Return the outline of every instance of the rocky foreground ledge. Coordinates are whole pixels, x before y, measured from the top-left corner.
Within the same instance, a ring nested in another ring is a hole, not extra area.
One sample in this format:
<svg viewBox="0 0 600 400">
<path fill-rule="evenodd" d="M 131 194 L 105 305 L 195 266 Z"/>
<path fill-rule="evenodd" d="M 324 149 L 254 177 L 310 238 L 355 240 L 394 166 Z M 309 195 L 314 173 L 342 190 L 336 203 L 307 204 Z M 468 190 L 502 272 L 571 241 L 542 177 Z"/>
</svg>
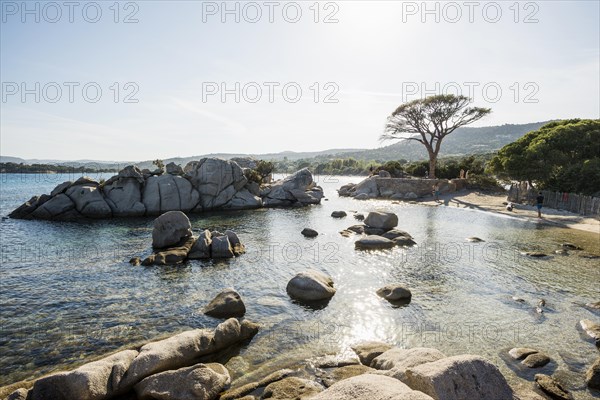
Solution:
<svg viewBox="0 0 600 400">
<path fill-rule="evenodd" d="M 33 197 L 8 215 L 12 218 L 67 221 L 85 218 L 103 219 L 115 217 L 134 217 L 159 215 L 168 211 L 179 211 L 195 213 L 212 210 L 234 210 L 284 206 L 300 206 L 312 204 L 319 204 L 323 196 L 323 190 L 315 184 L 311 172 L 307 169 L 300 170 L 284 179 L 268 184 L 261 184 L 250 181 L 247 177 L 249 170 L 243 168 L 235 161 L 212 158 L 204 158 L 198 161 L 189 162 L 184 168 L 173 164 L 168 164 L 166 172 L 159 170 L 152 172 L 140 169 L 135 166 L 128 166 L 102 184 L 87 177 L 80 178 L 74 182 L 69 181 L 59 184 L 51 193 Z"/>
</svg>

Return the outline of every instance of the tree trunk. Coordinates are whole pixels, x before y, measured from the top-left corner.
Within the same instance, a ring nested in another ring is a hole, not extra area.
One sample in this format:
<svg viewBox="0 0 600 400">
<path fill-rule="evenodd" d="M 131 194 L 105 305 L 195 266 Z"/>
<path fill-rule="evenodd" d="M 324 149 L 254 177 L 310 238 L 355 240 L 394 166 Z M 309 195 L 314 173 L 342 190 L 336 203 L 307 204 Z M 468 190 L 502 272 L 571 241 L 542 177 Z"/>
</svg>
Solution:
<svg viewBox="0 0 600 400">
<path fill-rule="evenodd" d="M 432 152 L 430 152 L 429 155 L 429 168 L 428 177 L 431 179 L 435 179 L 435 173 L 436 167 L 437 155 Z"/>
</svg>

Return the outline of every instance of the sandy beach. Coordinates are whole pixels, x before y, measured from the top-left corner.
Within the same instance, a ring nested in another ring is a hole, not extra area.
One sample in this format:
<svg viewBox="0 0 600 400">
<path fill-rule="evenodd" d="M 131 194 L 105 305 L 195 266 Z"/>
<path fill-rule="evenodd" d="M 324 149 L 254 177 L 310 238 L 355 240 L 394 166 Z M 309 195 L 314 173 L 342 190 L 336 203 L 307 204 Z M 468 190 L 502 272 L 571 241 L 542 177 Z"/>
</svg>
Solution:
<svg viewBox="0 0 600 400">
<path fill-rule="evenodd" d="M 435 202 L 431 196 L 418 203 L 431 206 L 443 206 L 474 209 L 484 211 L 504 214 L 513 217 L 556 226 L 560 226 L 595 233 L 600 235 L 600 220 L 588 216 L 583 216 L 562 210 L 558 210 L 547 208 L 542 208 L 542 219 L 538 218 L 537 213 L 537 209 L 533 206 L 520 204 L 516 204 L 512 211 L 508 211 L 503 203 L 507 201 L 507 194 L 486 194 L 474 191 L 461 191 L 459 192 L 441 195 L 439 202 Z"/>
</svg>

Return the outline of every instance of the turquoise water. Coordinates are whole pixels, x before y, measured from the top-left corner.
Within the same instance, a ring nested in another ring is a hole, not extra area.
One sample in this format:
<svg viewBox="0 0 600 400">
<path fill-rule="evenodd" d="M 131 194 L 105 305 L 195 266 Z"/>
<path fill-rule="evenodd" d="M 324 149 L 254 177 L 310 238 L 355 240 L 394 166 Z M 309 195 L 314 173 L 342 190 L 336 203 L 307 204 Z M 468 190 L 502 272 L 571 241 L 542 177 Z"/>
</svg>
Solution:
<svg viewBox="0 0 600 400">
<path fill-rule="evenodd" d="M 209 228 L 236 230 L 249 252 L 231 261 L 193 261 L 174 267 L 134 267 L 127 263 L 131 257 L 150 254 L 152 218 L 66 223 L 1 219 L 2 262 L 0 272 L 0 386 L 81 363 L 90 358 L 131 344 L 191 328 L 216 326 L 220 321 L 203 315 L 200 310 L 221 288 L 236 287 L 247 305 L 247 318 L 261 324 L 262 329 L 249 346 L 240 352 L 242 360 L 232 373 L 239 383 L 251 378 L 241 376 L 258 368 L 264 373 L 322 354 L 348 353 L 350 345 L 365 340 L 385 340 L 405 347 L 432 346 L 450 355 L 469 353 L 483 355 L 498 365 L 512 383 L 531 378 L 530 373 L 512 370 L 501 357 L 506 349 L 516 346 L 534 347 L 549 354 L 555 361 L 544 370 L 563 375 L 575 390 L 583 384 L 581 370 L 598 356 L 593 344 L 583 339 L 576 326 L 581 318 L 600 320 L 600 316 L 581 306 L 587 302 L 600 300 L 598 262 L 573 255 L 534 259 L 521 256 L 519 252 L 534 250 L 551 253 L 565 241 L 574 242 L 592 253 L 600 254 L 598 235 L 551 227 L 471 210 L 338 198 L 335 188 L 360 178 L 341 177 L 329 178 L 318 177 L 328 199 L 318 206 L 296 209 L 274 209 L 190 215 L 194 230 Z M 413 235 L 419 247 L 372 252 L 355 252 L 353 238 L 344 238 L 337 232 L 356 223 L 350 211 L 366 212 L 379 208 L 399 214 L 400 227 Z M 285 287 L 292 275 L 306 268 L 315 268 L 331 274 L 338 291 L 326 308 L 315 310 L 297 305 L 286 296 Z M 61 181 L 76 178 L 57 175 L 4 175 L 0 175 L 0 215 L 4 216 L 33 195 L 47 193 Z M 404 282 L 413 292 L 412 304 L 397 309 L 375 295 L 375 290 L 387 283 Z M 539 297 L 547 301 L 547 311 L 541 316 L 533 311 Z M 320 233 L 316 239 L 305 239 L 299 232 L 309 226 Z M 333 210 L 345 210 L 350 215 L 342 220 L 329 217 Z M 487 241 L 473 244 L 463 239 L 475 235 Z M 511 300 L 516 295 L 528 301 L 524 304 Z M 579 390 L 576 398 L 588 398 L 586 392 Z"/>
</svg>

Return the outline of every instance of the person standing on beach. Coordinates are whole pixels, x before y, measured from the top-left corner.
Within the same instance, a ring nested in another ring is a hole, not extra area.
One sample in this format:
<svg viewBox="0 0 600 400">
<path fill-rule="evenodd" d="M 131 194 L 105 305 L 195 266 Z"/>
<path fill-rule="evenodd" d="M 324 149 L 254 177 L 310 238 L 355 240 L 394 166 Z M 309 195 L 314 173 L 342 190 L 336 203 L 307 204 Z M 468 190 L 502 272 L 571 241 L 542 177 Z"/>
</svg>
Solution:
<svg viewBox="0 0 600 400">
<path fill-rule="evenodd" d="M 538 212 L 538 218 L 542 218 L 541 211 L 543 205 L 544 199 L 544 195 L 543 197 L 541 190 L 538 194 L 538 195 L 536 198 L 536 205 Z"/>
<path fill-rule="evenodd" d="M 440 189 L 439 183 L 437 183 L 432 186 L 434 197 L 435 202 L 439 202 L 439 187 Z"/>
</svg>

